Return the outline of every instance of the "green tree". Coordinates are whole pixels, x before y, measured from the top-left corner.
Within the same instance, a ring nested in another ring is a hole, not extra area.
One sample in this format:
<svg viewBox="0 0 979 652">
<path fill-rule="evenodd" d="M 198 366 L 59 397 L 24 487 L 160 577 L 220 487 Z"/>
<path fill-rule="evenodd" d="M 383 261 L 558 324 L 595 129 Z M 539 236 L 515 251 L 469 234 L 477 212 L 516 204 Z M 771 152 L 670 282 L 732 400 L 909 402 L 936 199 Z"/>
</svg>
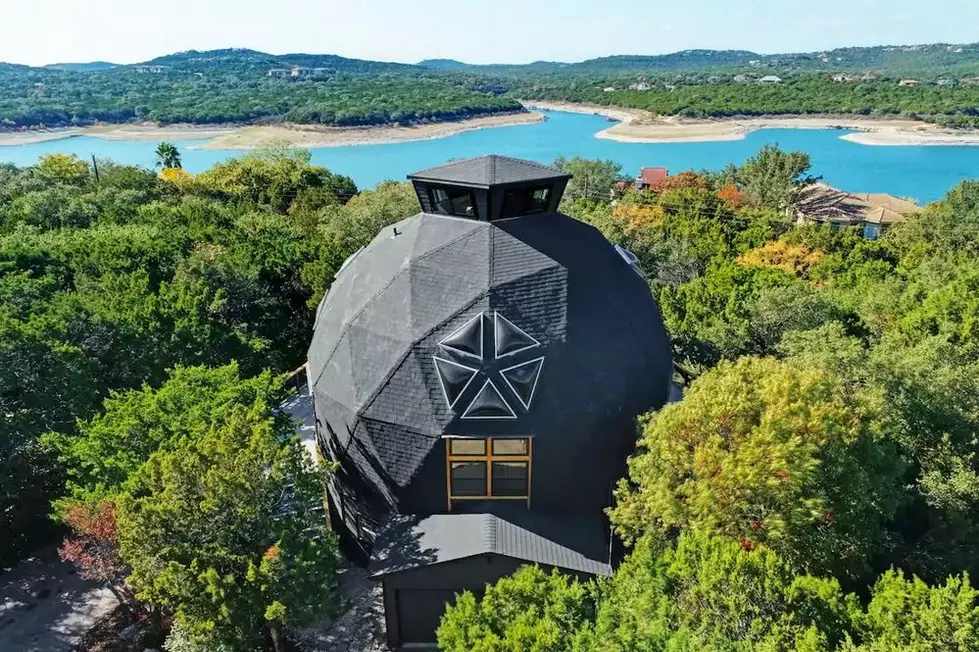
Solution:
<svg viewBox="0 0 979 652">
<path fill-rule="evenodd" d="M 78 186 L 85 184 L 90 180 L 90 170 L 87 163 L 78 159 L 75 154 L 61 154 L 57 153 L 47 155 L 41 158 L 34 167 L 40 177 L 50 182 Z"/>
<path fill-rule="evenodd" d="M 332 204 L 342 204 L 358 192 L 355 184 L 347 177 L 333 174 L 325 168 L 310 165 L 311 153 L 307 150 L 299 150 L 277 147 L 260 150 L 219 164 L 197 176 L 195 186 L 200 190 L 216 197 L 268 207 L 280 213 L 290 212 L 295 204 L 297 210 L 309 210 Z"/>
<path fill-rule="evenodd" d="M 133 569 L 128 581 L 139 599 L 170 612 L 194 640 L 224 643 L 238 650 L 256 650 L 271 642 L 276 652 L 285 651 L 284 626 L 304 624 L 319 614 L 326 614 L 332 604 L 338 545 L 320 510 L 326 478 L 323 471 L 316 470 L 302 445 L 292 436 L 291 427 L 243 407 L 235 408 L 224 422 L 190 432 L 169 450 L 158 451 L 128 482 L 118 504 L 118 524 L 121 558 Z"/>
<path fill-rule="evenodd" d="M 809 155 L 802 152 L 784 152 L 776 145 L 765 145 L 756 156 L 750 158 L 738 168 L 735 177 L 739 187 L 744 193 L 748 200 L 757 205 L 780 211 L 787 211 L 795 201 L 797 191 L 802 187 L 818 180 L 808 174 L 811 164 Z"/>
<path fill-rule="evenodd" d="M 418 212 L 419 208 L 417 198 L 410 184 L 388 181 L 380 184 L 373 190 L 360 193 L 344 205 L 329 206 L 321 210 L 318 217 L 319 223 L 314 238 L 316 249 L 316 258 L 305 265 L 302 271 L 302 279 L 313 291 L 308 305 L 315 307 L 329 288 L 344 262 L 361 248 L 367 246 L 383 227 L 400 221 Z"/>
<path fill-rule="evenodd" d="M 581 630 L 594 620 L 597 589 L 593 584 L 581 582 L 554 571 L 549 574 L 535 566 L 525 566 L 512 576 L 488 586 L 484 595 L 477 599 L 469 590 L 458 596 L 454 605 L 449 605 L 437 632 L 439 648 L 447 652 L 520 652 L 526 650 L 545 652 L 566 652 L 582 649 L 578 641 L 583 634 Z"/>
<path fill-rule="evenodd" d="M 943 586 L 929 586 L 918 578 L 906 579 L 901 571 L 891 570 L 884 574 L 873 587 L 871 600 L 865 611 L 858 612 L 854 615 L 857 644 L 851 643 L 843 647 L 843 652 L 976 652 L 979 648 L 979 592 L 971 586 L 968 576 L 949 578 Z"/>
<path fill-rule="evenodd" d="M 886 529 L 904 495 L 898 485 L 904 469 L 894 449 L 875 432 L 875 413 L 849 393 L 845 382 L 825 370 L 769 359 L 745 358 L 733 363 L 723 363 L 691 384 L 683 401 L 666 407 L 646 419 L 637 454 L 628 462 L 631 484 L 620 482 L 612 515 L 619 531 L 632 540 L 645 533 L 684 530 L 725 534 L 749 548 L 762 543 L 772 548 L 799 570 L 859 575 L 867 571 L 869 559 L 883 549 L 888 537 Z"/>
<path fill-rule="evenodd" d="M 145 384 L 141 389 L 113 393 L 104 401 L 104 412 L 78 424 L 78 433 L 52 432 L 44 437 L 45 444 L 56 452 L 68 475 L 68 499 L 59 504 L 69 506 L 78 501 L 92 504 L 117 494 L 136 471 L 157 451 L 173 449 L 188 433 L 198 432 L 212 424 L 224 423 L 237 409 L 244 409 L 255 418 L 273 418 L 273 411 L 286 397 L 281 380 L 267 372 L 252 378 L 242 379 L 236 362 L 220 368 L 178 367 L 171 371 L 168 380 L 156 389 Z M 288 420 L 280 416 L 276 422 L 281 429 L 289 428 Z"/>
<path fill-rule="evenodd" d="M 178 169 L 182 168 L 181 156 L 176 146 L 168 142 L 162 142 L 156 147 L 155 154 L 157 159 L 156 166 L 165 169 Z"/>
<path fill-rule="evenodd" d="M 622 166 L 614 161 L 610 160 L 591 160 L 576 156 L 570 159 L 562 157 L 555 159 L 554 166 L 573 176 L 564 196 L 565 201 L 572 201 L 583 199 L 599 202 L 610 202 L 610 192 L 614 183 L 623 177 Z"/>
<path fill-rule="evenodd" d="M 600 603 L 590 649 L 611 652 L 667 650 L 707 650 L 726 651 L 787 650 L 810 651 L 829 650 L 846 636 L 849 612 L 856 600 L 844 596 L 837 581 L 795 574 L 788 564 L 763 545 L 750 550 L 727 538 L 685 532 L 673 546 L 654 545 L 648 538 L 641 541 L 615 574 Z"/>
</svg>

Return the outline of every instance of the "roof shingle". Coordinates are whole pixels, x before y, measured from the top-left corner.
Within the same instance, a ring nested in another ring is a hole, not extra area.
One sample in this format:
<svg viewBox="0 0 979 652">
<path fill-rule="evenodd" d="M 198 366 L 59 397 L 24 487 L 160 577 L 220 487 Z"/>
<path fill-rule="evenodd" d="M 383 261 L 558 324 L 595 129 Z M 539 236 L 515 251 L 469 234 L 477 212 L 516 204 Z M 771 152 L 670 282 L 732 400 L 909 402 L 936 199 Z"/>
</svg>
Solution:
<svg viewBox="0 0 979 652">
<path fill-rule="evenodd" d="M 430 181 L 481 187 L 537 181 L 549 181 L 570 178 L 568 174 L 559 169 L 527 161 L 496 155 L 486 156 L 455 161 L 409 175 L 410 180 Z"/>
</svg>

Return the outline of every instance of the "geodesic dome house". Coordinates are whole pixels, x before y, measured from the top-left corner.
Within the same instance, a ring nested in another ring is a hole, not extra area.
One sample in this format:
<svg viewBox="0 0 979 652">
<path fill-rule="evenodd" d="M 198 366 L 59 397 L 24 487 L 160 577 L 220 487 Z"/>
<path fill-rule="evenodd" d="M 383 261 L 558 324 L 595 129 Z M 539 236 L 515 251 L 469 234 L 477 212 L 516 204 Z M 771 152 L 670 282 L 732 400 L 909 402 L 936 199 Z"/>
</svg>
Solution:
<svg viewBox="0 0 979 652">
<path fill-rule="evenodd" d="M 660 314 L 633 256 L 609 243 L 595 228 L 556 212 L 569 176 L 556 169 L 504 157 L 490 156 L 454 162 L 411 175 L 423 212 L 385 229 L 343 266 L 318 309 L 308 366 L 320 450 L 339 465 L 329 490 L 330 517 L 349 547 L 360 551 L 384 586 L 388 634 L 391 644 L 430 641 L 446 602 L 461 589 L 477 589 L 528 562 L 588 576 L 609 571 L 609 536 L 602 515 L 636 441 L 636 416 L 667 402 L 671 376 L 670 346 Z"/>
</svg>

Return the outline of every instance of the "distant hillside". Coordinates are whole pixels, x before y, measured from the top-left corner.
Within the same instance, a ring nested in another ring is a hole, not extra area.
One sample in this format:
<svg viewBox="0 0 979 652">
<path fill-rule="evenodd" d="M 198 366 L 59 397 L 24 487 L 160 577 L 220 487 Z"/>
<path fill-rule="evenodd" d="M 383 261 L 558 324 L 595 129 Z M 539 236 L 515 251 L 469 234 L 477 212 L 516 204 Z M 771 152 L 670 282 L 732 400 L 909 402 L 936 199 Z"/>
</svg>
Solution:
<svg viewBox="0 0 979 652">
<path fill-rule="evenodd" d="M 179 52 L 139 64 L 107 68 L 33 68 L 0 64 L 0 129 L 14 129 L 138 121 L 204 124 L 302 123 L 341 126 L 358 126 L 460 119 L 523 110 L 516 98 L 503 96 L 508 89 L 483 77 L 443 72 L 411 65 L 350 59 L 334 55 L 297 54 L 275 55 L 244 49 Z"/>
<path fill-rule="evenodd" d="M 91 72 L 108 70 L 119 67 L 118 64 L 102 61 L 82 63 L 60 63 L 45 65 L 44 69 L 73 72 Z"/>
<path fill-rule="evenodd" d="M 347 58 L 328 54 L 305 54 L 301 53 L 280 55 L 273 55 L 248 49 L 226 49 L 209 51 L 188 51 L 163 56 L 141 63 L 136 66 L 162 66 L 178 71 L 203 72 L 220 69 L 243 72 L 254 71 L 266 72 L 274 68 L 291 68 L 295 66 L 311 68 L 321 68 L 350 73 L 408 72 L 419 70 L 416 66 L 405 64 L 379 62 Z"/>
<path fill-rule="evenodd" d="M 765 55 L 747 51 L 689 50 L 663 55 L 620 55 L 598 58 L 575 63 L 539 62 L 520 65 L 472 65 L 453 60 L 429 60 L 420 62 L 420 66 L 448 71 L 502 75 L 517 75 L 533 73 L 611 75 L 623 73 L 649 73 L 747 70 L 762 69 L 786 72 L 853 71 L 876 71 L 890 74 L 979 72 L 979 44 L 956 45 L 946 44 L 911 46 L 885 46 L 846 48 L 820 52 Z"/>
</svg>

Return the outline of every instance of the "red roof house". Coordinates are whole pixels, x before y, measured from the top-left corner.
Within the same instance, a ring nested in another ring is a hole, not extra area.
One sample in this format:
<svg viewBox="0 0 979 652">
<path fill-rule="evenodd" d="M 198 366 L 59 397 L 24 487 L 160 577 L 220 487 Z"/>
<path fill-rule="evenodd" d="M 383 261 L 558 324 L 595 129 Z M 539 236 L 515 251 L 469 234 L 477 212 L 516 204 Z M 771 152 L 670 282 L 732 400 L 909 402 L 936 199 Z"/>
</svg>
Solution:
<svg viewBox="0 0 979 652">
<path fill-rule="evenodd" d="M 667 168 L 659 167 L 643 167 L 640 172 L 636 180 L 636 188 L 640 191 L 651 187 L 658 182 L 665 180 L 670 176 Z"/>
</svg>

